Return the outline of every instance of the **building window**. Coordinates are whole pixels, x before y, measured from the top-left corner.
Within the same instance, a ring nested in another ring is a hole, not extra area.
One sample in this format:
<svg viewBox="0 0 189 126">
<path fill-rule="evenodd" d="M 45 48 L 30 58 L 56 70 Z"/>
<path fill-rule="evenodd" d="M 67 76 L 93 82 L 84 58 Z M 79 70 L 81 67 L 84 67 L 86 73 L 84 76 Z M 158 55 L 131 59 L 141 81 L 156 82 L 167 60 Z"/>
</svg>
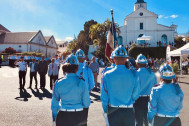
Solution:
<svg viewBox="0 0 189 126">
<path fill-rule="evenodd" d="M 140 30 L 143 30 L 143 23 L 140 23 Z"/>
<path fill-rule="evenodd" d="M 143 30 L 143 23 L 140 23 L 140 30 Z"/>
</svg>

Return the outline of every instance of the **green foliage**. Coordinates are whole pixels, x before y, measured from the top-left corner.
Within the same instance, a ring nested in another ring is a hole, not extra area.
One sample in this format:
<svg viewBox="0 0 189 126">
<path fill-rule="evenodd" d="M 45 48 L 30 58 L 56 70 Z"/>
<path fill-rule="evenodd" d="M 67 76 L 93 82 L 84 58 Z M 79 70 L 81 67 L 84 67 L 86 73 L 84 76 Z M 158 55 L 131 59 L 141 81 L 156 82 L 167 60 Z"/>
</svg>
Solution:
<svg viewBox="0 0 189 126">
<path fill-rule="evenodd" d="M 30 55 L 39 56 L 39 57 L 43 55 L 42 53 L 30 52 L 25 52 L 23 53 L 18 53 L 21 55 Z"/>
<path fill-rule="evenodd" d="M 183 41 L 183 37 L 175 37 L 174 42 L 175 40 L 175 47 L 178 48 L 182 47 L 183 46 L 185 42 Z"/>
<path fill-rule="evenodd" d="M 87 53 L 88 55 L 89 42 L 90 44 L 91 40 L 89 36 L 89 32 L 90 26 L 95 25 L 93 24 L 97 24 L 97 22 L 93 20 L 92 20 L 85 22 L 84 26 L 84 30 L 81 30 L 78 36 L 77 35 L 77 40 L 75 40 L 69 43 L 68 47 L 67 48 L 68 51 L 72 51 L 72 49 L 75 53 L 78 49 L 82 49 L 86 55 Z"/>
<path fill-rule="evenodd" d="M 166 47 L 142 47 L 132 46 L 129 50 L 129 56 L 136 58 L 137 58 L 138 55 L 141 54 L 145 55 L 146 57 L 161 58 L 165 58 L 166 56 Z"/>
<path fill-rule="evenodd" d="M 178 63 L 174 63 L 172 64 L 171 62 L 170 66 L 172 67 L 175 74 L 179 74 L 179 67 Z"/>
<path fill-rule="evenodd" d="M 75 53 L 77 49 L 77 47 L 76 49 L 77 45 L 77 41 L 73 41 L 69 42 L 69 43 L 67 47 L 67 51 L 72 52 L 72 49 Z"/>
<path fill-rule="evenodd" d="M 107 38 L 107 33 L 111 26 L 112 22 L 107 18 L 107 20 L 103 23 L 98 23 L 91 26 L 89 32 L 89 36 L 91 39 L 93 43 L 93 45 L 95 45 L 99 47 L 95 53 L 93 54 L 97 57 L 100 58 L 105 59 L 105 49 L 107 40 L 106 36 Z M 115 24 L 115 27 L 118 34 L 120 32 L 119 27 L 119 25 L 117 24 Z"/>
</svg>

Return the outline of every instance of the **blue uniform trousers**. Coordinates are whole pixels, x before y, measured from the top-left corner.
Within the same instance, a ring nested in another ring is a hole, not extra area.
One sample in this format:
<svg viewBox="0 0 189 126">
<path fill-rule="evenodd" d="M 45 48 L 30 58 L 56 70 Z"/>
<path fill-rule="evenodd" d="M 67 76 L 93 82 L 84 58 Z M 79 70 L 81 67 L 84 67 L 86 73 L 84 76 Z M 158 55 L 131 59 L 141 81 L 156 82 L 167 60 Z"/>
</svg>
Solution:
<svg viewBox="0 0 189 126">
<path fill-rule="evenodd" d="M 84 111 L 73 112 L 59 111 L 57 115 L 56 122 L 56 126 L 86 126 L 85 118 L 84 114 L 85 115 Z"/>
<path fill-rule="evenodd" d="M 108 114 L 107 112 L 109 124 L 111 126 L 135 126 L 135 119 L 134 115 L 133 108 L 124 108 L 112 107 L 108 107 Z"/>
<path fill-rule="evenodd" d="M 146 126 L 148 126 L 148 121 L 147 117 L 148 109 L 148 104 L 149 98 L 148 96 L 146 97 L 139 97 L 136 101 L 134 105 L 135 114 L 136 122 L 136 126 L 143 126 L 143 124 Z"/>
<path fill-rule="evenodd" d="M 154 126 L 181 126 L 181 121 L 179 117 L 163 117 L 155 116 L 154 119 Z"/>
</svg>

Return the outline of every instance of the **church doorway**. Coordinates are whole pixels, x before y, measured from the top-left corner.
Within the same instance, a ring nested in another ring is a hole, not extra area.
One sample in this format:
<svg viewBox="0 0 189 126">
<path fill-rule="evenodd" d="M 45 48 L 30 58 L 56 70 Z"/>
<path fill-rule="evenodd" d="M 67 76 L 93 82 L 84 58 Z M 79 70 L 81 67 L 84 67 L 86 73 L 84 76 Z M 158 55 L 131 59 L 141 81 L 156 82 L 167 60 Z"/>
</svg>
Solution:
<svg viewBox="0 0 189 126">
<path fill-rule="evenodd" d="M 167 35 L 163 34 L 161 37 L 161 45 L 163 46 L 167 46 Z"/>
</svg>

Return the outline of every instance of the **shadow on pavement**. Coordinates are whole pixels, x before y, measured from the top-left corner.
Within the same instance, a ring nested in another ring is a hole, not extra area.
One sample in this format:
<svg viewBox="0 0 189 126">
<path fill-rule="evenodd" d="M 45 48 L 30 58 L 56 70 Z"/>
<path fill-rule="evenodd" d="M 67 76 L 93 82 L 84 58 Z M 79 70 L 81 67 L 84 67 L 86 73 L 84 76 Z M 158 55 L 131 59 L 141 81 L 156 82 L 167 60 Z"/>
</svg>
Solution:
<svg viewBox="0 0 189 126">
<path fill-rule="evenodd" d="M 185 84 L 189 85 L 189 83 L 187 82 L 183 82 L 179 81 L 179 83 Z"/>
<path fill-rule="evenodd" d="M 41 89 L 43 92 L 42 97 L 51 98 L 52 98 L 52 93 L 51 93 L 46 89 Z"/>
<path fill-rule="evenodd" d="M 43 100 L 42 94 L 43 96 L 42 92 L 41 94 L 37 88 L 35 92 L 32 88 L 31 90 L 34 96 L 39 98 L 39 100 Z"/>
<path fill-rule="evenodd" d="M 21 101 L 25 101 L 25 102 L 29 100 L 27 99 L 33 97 L 25 90 L 27 89 L 20 89 L 20 93 L 19 91 L 20 96 L 15 98 L 17 100 Z"/>
<path fill-rule="evenodd" d="M 95 98 L 96 99 L 91 99 L 91 101 L 100 101 L 98 102 L 102 101 L 100 99 L 100 94 L 98 95 L 92 92 L 91 91 L 90 96 L 91 96 Z"/>
</svg>

